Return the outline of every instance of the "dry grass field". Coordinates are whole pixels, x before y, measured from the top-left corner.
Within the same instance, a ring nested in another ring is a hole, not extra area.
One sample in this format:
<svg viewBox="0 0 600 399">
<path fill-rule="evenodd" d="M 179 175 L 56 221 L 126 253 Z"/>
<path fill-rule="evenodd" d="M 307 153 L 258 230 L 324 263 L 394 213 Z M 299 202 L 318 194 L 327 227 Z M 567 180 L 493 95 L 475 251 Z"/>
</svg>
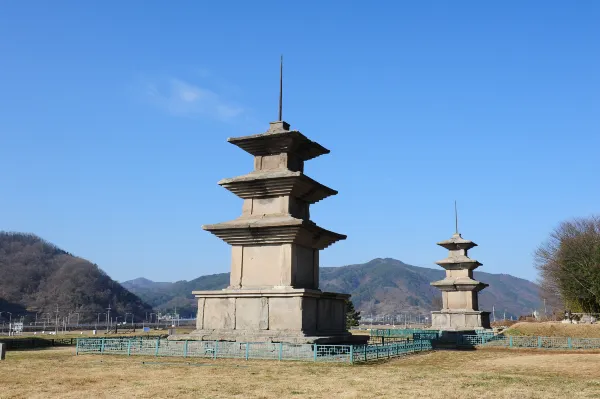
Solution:
<svg viewBox="0 0 600 399">
<path fill-rule="evenodd" d="M 503 333 L 506 335 L 520 335 L 533 336 L 556 337 L 591 338 L 600 338 L 600 324 L 563 324 L 559 322 L 520 322 L 513 325 Z"/>
<path fill-rule="evenodd" d="M 76 357 L 71 347 L 48 350 L 9 352 L 6 361 L 0 363 L 0 398 L 74 398 L 91 397 L 124 398 L 140 397 L 183 398 L 353 398 L 377 397 L 411 398 L 600 398 L 600 354 L 510 350 L 446 351 L 424 353 L 377 364 L 357 365 L 318 364 L 295 362 L 220 360 L 85 355 Z"/>
<path fill-rule="evenodd" d="M 32 338 L 51 339 L 60 339 L 64 338 L 68 339 L 73 338 L 103 338 L 101 337 L 110 338 L 130 337 L 145 336 L 168 336 L 168 329 L 152 329 L 148 332 L 144 332 L 142 329 L 138 329 L 134 332 L 126 329 L 121 329 L 116 333 L 112 332 L 106 333 L 104 329 L 100 331 L 95 335 L 93 335 L 92 331 L 85 330 L 81 331 L 70 331 L 64 334 L 59 332 L 57 335 L 47 334 L 34 334 L 29 332 L 19 335 L 9 336 L 5 335 L 0 338 L 11 339 L 28 339 Z M 188 334 L 195 328 L 191 326 L 189 327 L 179 327 L 175 328 L 176 334 Z"/>
</svg>

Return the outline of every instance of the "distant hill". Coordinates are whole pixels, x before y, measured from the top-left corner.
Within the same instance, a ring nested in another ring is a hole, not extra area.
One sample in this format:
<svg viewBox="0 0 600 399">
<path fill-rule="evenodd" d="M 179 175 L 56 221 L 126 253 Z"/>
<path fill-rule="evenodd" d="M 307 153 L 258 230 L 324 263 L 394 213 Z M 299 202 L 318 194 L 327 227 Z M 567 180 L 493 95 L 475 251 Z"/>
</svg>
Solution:
<svg viewBox="0 0 600 399">
<path fill-rule="evenodd" d="M 133 313 L 138 320 L 142 320 L 147 312 L 152 312 L 152 307 L 114 281 L 97 266 L 84 259 L 77 257 L 34 235 L 29 234 L 0 232 L 0 312 L 12 312 L 13 319 L 26 313 L 33 314 L 37 312 L 40 319 L 50 315 L 51 320 L 55 318 L 57 306 L 59 310 L 59 320 L 71 313 L 79 312 L 80 321 L 92 321 L 97 319 L 97 313 L 102 313 L 100 320 L 105 321 L 106 308 L 110 305 L 112 309 L 111 315 L 123 317 L 127 313 Z M 6 318 L 7 314 L 2 314 L 2 319 Z M 74 315 L 72 321 L 77 320 Z"/>
<path fill-rule="evenodd" d="M 409 265 L 397 260 L 388 258 L 384 259 L 378 258 L 367 263 L 338 267 L 321 267 L 320 272 L 320 288 L 325 291 L 351 293 L 354 305 L 365 314 L 400 314 L 401 312 L 424 313 L 440 308 L 441 294 L 428 283 L 444 278 L 444 269 L 432 269 Z M 173 283 L 155 283 L 145 279 L 138 279 L 125 282 L 121 284 L 158 309 L 172 309 L 178 306 L 178 314 L 195 314 L 196 304 L 191 294 L 192 290 L 218 290 L 226 287 L 229 282 L 229 273 L 203 276 L 190 281 L 180 281 Z M 538 309 L 540 305 L 539 287 L 530 281 L 504 274 L 493 274 L 475 271 L 475 278 L 491 285 L 480 293 L 480 309 L 491 311 L 494 305 L 497 317 L 501 317 L 506 310 L 507 317 L 531 313 L 532 309 Z"/>
<path fill-rule="evenodd" d="M 190 281 L 164 282 L 156 282 L 143 278 L 139 278 L 121 283 L 122 286 L 139 296 L 144 301 L 158 310 L 162 310 L 171 312 L 176 308 L 178 313 L 183 317 L 195 317 L 197 305 L 191 292 L 195 290 L 218 290 L 226 287 L 229 283 L 229 273 L 218 274 L 203 276 Z"/>
</svg>

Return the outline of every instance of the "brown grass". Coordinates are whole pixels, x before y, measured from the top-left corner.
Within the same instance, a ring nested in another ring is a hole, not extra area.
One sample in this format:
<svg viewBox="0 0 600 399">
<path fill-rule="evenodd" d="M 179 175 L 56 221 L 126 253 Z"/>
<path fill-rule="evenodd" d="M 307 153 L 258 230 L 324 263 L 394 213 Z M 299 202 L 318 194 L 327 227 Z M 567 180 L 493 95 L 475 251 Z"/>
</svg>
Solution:
<svg viewBox="0 0 600 399">
<path fill-rule="evenodd" d="M 500 320 L 502 321 L 491 322 L 491 327 L 509 327 L 513 325 L 518 323 L 518 321 L 508 320 Z"/>
<path fill-rule="evenodd" d="M 600 338 L 600 324 L 563 324 L 559 322 L 542 322 L 538 323 L 520 322 L 515 324 L 505 331 L 504 334 L 509 335 L 543 336 L 546 337 L 566 337 L 589 338 Z"/>
<path fill-rule="evenodd" d="M 93 397 L 120 398 L 140 397 L 189 398 L 355 398 L 374 397 L 413 398 L 558 398 L 600 397 L 600 354 L 484 350 L 460 352 L 443 351 L 414 355 L 384 363 L 352 366 L 335 364 L 265 361 L 219 360 L 86 355 L 74 356 L 71 349 L 64 348 L 39 351 L 9 352 L 5 362 L 0 363 L 0 398 L 46 398 L 51 397 L 70 398 Z"/>
<path fill-rule="evenodd" d="M 92 331 L 85 330 L 83 331 L 70 331 L 64 334 L 59 332 L 57 335 L 45 334 L 35 334 L 27 332 L 21 335 L 9 336 L 0 336 L 0 338 L 9 339 L 28 339 L 33 338 L 50 339 L 73 338 L 99 338 L 104 337 L 108 338 L 146 336 L 168 336 L 168 329 L 160 329 L 158 330 L 152 329 L 148 332 L 144 332 L 140 327 L 135 333 L 130 330 L 122 329 L 115 334 L 113 330 L 107 334 L 105 329 L 97 331 L 97 335 L 93 335 Z M 175 328 L 176 334 L 188 334 L 195 329 L 191 326 L 189 327 L 179 327 Z"/>
</svg>

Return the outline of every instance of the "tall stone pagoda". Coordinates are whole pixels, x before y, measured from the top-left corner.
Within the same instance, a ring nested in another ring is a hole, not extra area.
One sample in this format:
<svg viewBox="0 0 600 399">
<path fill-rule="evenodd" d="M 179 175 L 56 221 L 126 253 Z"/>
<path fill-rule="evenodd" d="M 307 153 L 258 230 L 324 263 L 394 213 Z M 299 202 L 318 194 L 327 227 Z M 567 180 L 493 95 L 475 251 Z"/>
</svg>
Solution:
<svg viewBox="0 0 600 399">
<path fill-rule="evenodd" d="M 254 157 L 254 170 L 246 175 L 221 180 L 218 184 L 243 199 L 242 215 L 235 219 L 202 227 L 232 246 L 230 284 L 226 289 L 219 291 L 193 291 L 198 303 L 197 326 L 189 338 L 197 339 L 248 342 L 329 343 L 357 341 L 346 329 L 346 302 L 350 295 L 337 293 L 322 292 L 319 288 L 319 251 L 347 237 L 320 227 L 310 220 L 309 206 L 338 192 L 304 175 L 304 162 L 330 152 L 295 129 L 290 131 L 290 125 L 281 119 L 281 90 L 279 121 L 271 122 L 268 130 L 261 134 L 232 138 L 227 140 Z"/>
<path fill-rule="evenodd" d="M 430 284 L 442 291 L 443 309 L 439 311 L 432 311 L 432 328 L 443 330 L 470 330 L 486 328 L 490 328 L 489 312 L 479 311 L 478 298 L 478 293 L 489 285 L 484 283 L 474 280 L 472 271 L 483 264 L 468 257 L 468 250 L 478 245 L 471 241 L 463 238 L 456 227 L 456 233 L 449 239 L 436 244 L 449 250 L 448 257 L 435 263 L 446 269 L 446 277 L 442 280 Z"/>
</svg>

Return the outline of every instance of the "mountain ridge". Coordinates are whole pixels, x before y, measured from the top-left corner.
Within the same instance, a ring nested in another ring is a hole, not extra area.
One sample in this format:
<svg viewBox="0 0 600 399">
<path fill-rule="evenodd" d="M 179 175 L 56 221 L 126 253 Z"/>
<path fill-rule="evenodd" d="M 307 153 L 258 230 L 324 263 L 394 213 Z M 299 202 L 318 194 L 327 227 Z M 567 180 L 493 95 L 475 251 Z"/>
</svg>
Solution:
<svg viewBox="0 0 600 399">
<path fill-rule="evenodd" d="M 320 290 L 349 293 L 356 308 L 366 314 L 395 314 L 404 312 L 425 313 L 441 308 L 441 293 L 429 283 L 445 278 L 445 270 L 410 265 L 392 258 L 375 258 L 365 263 L 334 267 L 320 267 Z M 498 274 L 474 271 L 475 278 L 491 285 L 480 293 L 480 309 L 491 311 L 493 305 L 498 311 L 514 317 L 529 313 L 540 306 L 539 287 L 531 281 L 504 273 Z M 199 277 L 190 281 L 182 280 L 172 283 L 162 283 L 148 284 L 149 279 L 144 279 L 146 286 L 141 288 L 134 283 L 136 279 L 123 282 L 123 286 L 135 293 L 156 308 L 163 309 L 178 307 L 180 314 L 184 313 L 195 314 L 195 300 L 191 294 L 192 290 L 221 290 L 229 284 L 229 273 L 219 273 Z"/>
<path fill-rule="evenodd" d="M 34 314 L 44 320 L 52 320 L 78 314 L 78 321 L 94 321 L 107 313 L 106 307 L 110 306 L 114 317 L 124 317 L 128 314 L 133 314 L 138 320 L 142 320 L 147 312 L 153 311 L 150 306 L 110 277 L 95 264 L 76 256 L 33 234 L 6 232 L 0 232 L 0 311 L 14 313 L 10 316 L 22 316 Z"/>
</svg>

